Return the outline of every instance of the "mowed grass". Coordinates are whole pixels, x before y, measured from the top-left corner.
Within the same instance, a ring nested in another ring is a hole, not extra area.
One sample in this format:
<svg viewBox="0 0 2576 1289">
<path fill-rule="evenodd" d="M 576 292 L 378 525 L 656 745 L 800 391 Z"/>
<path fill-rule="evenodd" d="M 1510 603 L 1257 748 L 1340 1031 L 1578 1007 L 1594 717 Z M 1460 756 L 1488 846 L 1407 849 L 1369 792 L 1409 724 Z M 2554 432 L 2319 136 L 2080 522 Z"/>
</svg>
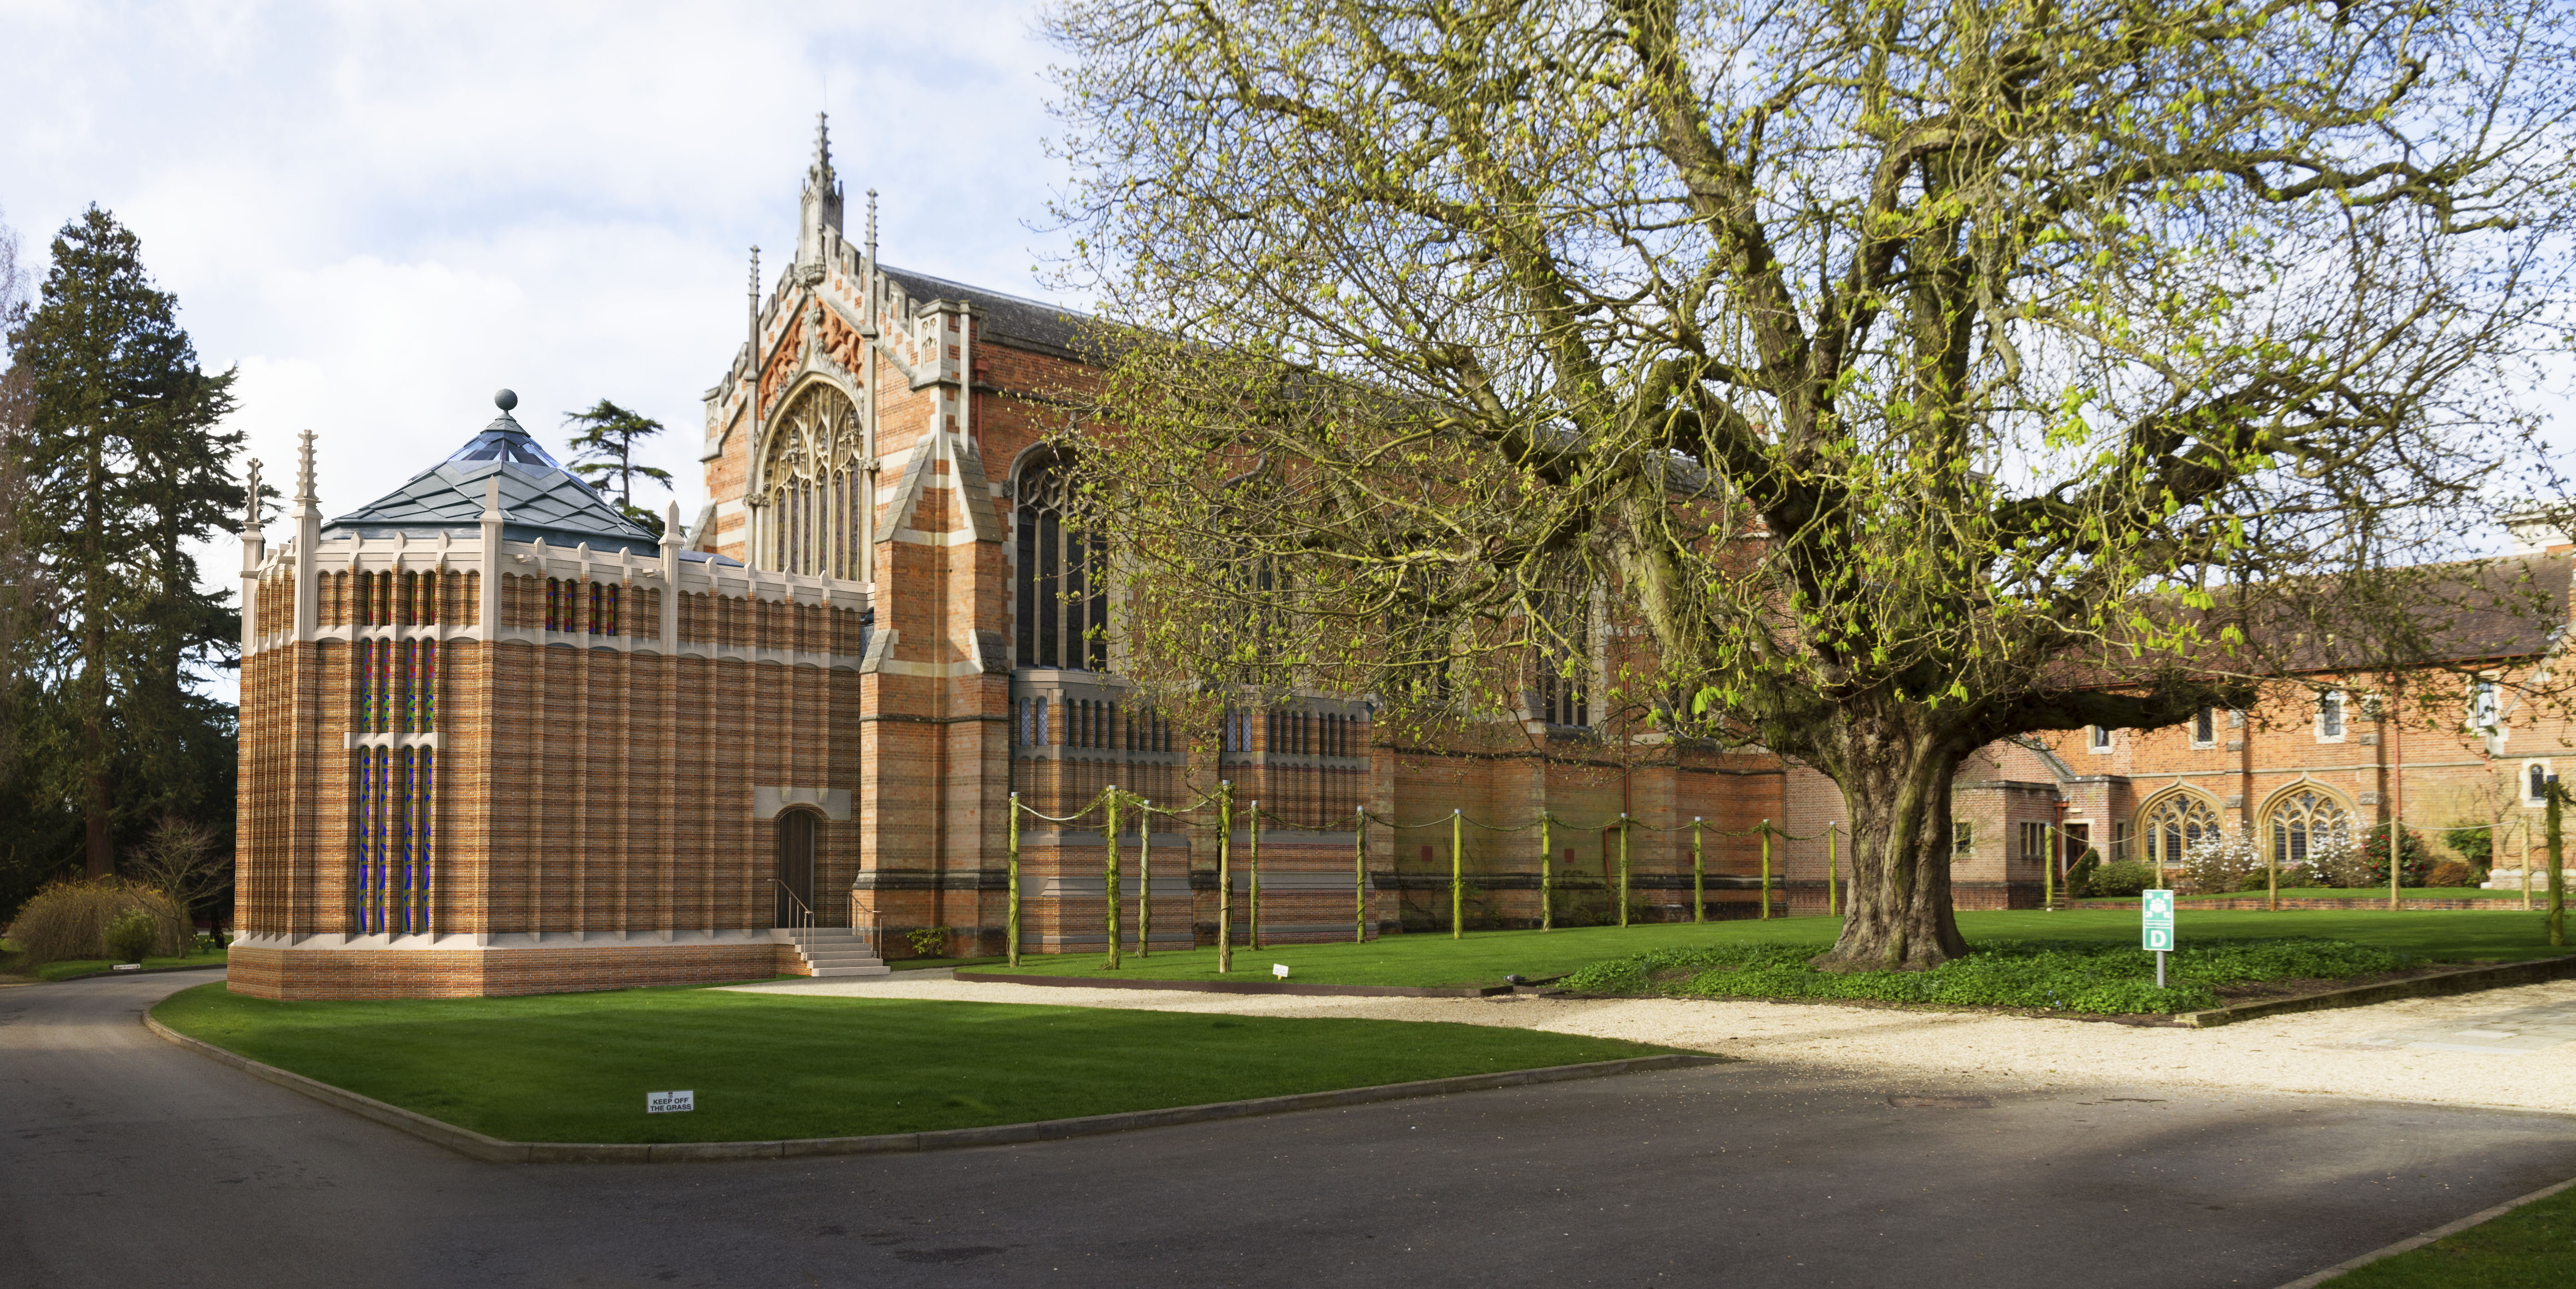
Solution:
<svg viewBox="0 0 2576 1289">
<path fill-rule="evenodd" d="M 502 1139 L 559 1142 L 687 1142 L 865 1135 L 1016 1123 L 1652 1055 L 1670 1048 L 1505 1027 L 1348 1019 L 1291 1019 L 1046 1006 L 750 994 L 690 988 L 528 997 L 332 1002 L 263 1000 L 232 994 L 212 983 L 173 995 L 152 1012 L 174 1030 L 270 1064 Z M 647 1093 L 692 1090 L 694 1113 L 646 1115 Z"/>
<path fill-rule="evenodd" d="M 2466 1285 L 2484 1289 L 2559 1289 L 2571 1282 L 2571 1267 L 2576 1267 L 2576 1187 L 2421 1247 L 2374 1263 L 2324 1282 L 2335 1289 L 2457 1289 Z"/>
<path fill-rule="evenodd" d="M 1367 942 L 1236 948 L 1233 974 L 1219 975 L 1213 947 L 1139 957 L 1131 950 L 1114 973 L 1102 965 L 1102 954 L 1025 955 L 1017 974 L 1195 981 L 1271 979 L 1272 963 L 1288 965 L 1292 983 L 1433 987 L 1493 986 L 1512 973 L 1534 980 L 1566 974 L 1590 963 L 1655 950 L 1728 943 L 1832 944 L 1841 924 L 1831 917 L 1798 917 L 1571 929 L 1473 932 L 1453 941 L 1445 932 L 1409 933 Z M 2321 937 L 2376 945 L 2436 960 L 2521 960 L 2576 952 L 2548 947 L 2541 912 L 2473 910 L 2414 911 L 2334 910 L 2267 912 L 2211 911 L 2194 917 L 2186 907 L 2177 918 L 2177 933 L 2186 943 L 2197 938 Z M 2137 943 L 2141 919 L 2137 910 L 2032 911 L 1959 913 L 1961 929 L 1968 939 L 2063 940 Z M 1004 965 L 961 969 L 959 979 L 1013 970 Z"/>
</svg>

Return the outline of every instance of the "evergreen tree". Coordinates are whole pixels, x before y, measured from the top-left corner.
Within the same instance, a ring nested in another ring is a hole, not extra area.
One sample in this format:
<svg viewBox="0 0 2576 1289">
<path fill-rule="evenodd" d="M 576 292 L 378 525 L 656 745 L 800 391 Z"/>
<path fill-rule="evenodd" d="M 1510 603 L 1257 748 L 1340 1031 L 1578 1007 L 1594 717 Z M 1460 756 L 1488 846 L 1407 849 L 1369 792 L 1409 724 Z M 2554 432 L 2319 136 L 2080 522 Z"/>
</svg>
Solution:
<svg viewBox="0 0 2576 1289">
<path fill-rule="evenodd" d="M 176 317 L 176 298 L 151 286 L 135 235 L 94 205 L 65 226 L 51 246 L 52 265 L 35 308 L 18 334 L 15 359 L 26 371 L 31 397 L 28 430 L 13 451 L 28 487 L 19 529 L 58 594 L 41 661 L 46 676 L 67 701 L 74 737 L 58 762 L 83 814 L 85 863 L 92 877 L 113 871 L 115 821 L 165 809 L 229 811 L 230 793 L 203 778 L 229 759 L 216 745 L 230 727 L 231 711 L 190 691 L 197 668 L 225 664 L 236 621 L 217 596 L 201 593 L 186 545 L 226 526 L 224 512 L 239 495 L 227 472 L 242 436 L 214 429 L 232 407 L 233 371 L 208 375 Z"/>
<path fill-rule="evenodd" d="M 602 492 L 613 490 L 618 494 L 618 508 L 626 517 L 660 537 L 664 524 L 658 515 L 632 503 L 633 482 L 638 476 L 670 488 L 672 476 L 668 471 L 633 462 L 633 448 L 638 441 L 661 434 L 664 428 L 658 421 L 621 407 L 604 398 L 587 411 L 565 414 L 566 425 L 583 427 L 568 442 L 574 453 L 573 470 Z"/>
</svg>

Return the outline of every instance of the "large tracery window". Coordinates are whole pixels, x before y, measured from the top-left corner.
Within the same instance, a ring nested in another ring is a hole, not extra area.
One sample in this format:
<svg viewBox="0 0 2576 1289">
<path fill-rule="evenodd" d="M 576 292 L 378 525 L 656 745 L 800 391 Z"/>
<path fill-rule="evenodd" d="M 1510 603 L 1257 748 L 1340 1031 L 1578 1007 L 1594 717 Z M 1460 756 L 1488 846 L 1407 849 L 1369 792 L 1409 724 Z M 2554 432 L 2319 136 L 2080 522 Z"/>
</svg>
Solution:
<svg viewBox="0 0 2576 1289">
<path fill-rule="evenodd" d="M 1102 546 L 1065 523 L 1066 484 L 1061 460 L 1049 454 L 1023 467 L 1015 492 L 1016 591 L 1015 610 L 1016 656 L 1021 667 L 1106 671 L 1109 606 L 1107 562 Z"/>
<path fill-rule="evenodd" d="M 844 392 L 827 385 L 814 385 L 804 390 L 775 422 L 763 459 L 758 483 L 765 510 L 758 561 L 763 567 L 795 573 L 851 579 L 864 577 L 864 478 L 863 441 L 856 409 Z"/>
<path fill-rule="evenodd" d="M 2354 835 L 2351 815 L 2336 799 L 2313 789 L 2302 789 L 2276 804 L 2270 817 L 2274 861 L 2279 864 L 2304 863 L 2319 854 L 2351 843 Z"/>
<path fill-rule="evenodd" d="M 2187 794 L 2173 794 L 2151 804 L 2141 817 L 2147 862 L 2161 867 L 2182 864 L 2190 847 L 2219 836 L 2219 820 L 2216 812 L 2205 799 Z"/>
</svg>

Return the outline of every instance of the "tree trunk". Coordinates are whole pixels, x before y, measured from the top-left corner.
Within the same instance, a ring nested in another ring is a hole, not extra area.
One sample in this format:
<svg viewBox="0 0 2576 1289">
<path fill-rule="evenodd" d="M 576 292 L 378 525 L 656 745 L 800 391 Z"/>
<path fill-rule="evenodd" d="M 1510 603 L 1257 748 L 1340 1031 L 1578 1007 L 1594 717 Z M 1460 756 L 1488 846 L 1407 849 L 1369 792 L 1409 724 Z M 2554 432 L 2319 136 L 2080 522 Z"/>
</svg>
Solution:
<svg viewBox="0 0 2576 1289">
<path fill-rule="evenodd" d="M 1878 739 L 1857 731 L 1842 740 L 1845 754 L 1826 772 L 1838 782 L 1851 812 L 1850 877 L 1843 931 L 1832 949 L 1811 961 L 1821 970 L 1924 970 L 1967 953 L 1951 905 L 1952 826 L 1949 790 L 1960 756 L 1928 746 L 1923 736 Z"/>
</svg>

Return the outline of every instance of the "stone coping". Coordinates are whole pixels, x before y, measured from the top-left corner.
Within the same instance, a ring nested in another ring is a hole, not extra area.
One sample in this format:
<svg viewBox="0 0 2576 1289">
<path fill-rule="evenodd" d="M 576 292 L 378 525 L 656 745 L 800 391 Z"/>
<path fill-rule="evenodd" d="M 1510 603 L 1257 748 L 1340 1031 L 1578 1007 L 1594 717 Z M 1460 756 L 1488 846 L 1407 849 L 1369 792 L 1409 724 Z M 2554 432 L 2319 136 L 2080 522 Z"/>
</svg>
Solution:
<svg viewBox="0 0 2576 1289">
<path fill-rule="evenodd" d="M 142 1022 L 153 1034 L 180 1047 L 349 1112 L 476 1159 L 509 1163 L 651 1163 L 838 1156 L 911 1152 L 1035 1142 L 1178 1125 L 1731 1062 L 1738 1059 L 1703 1053 L 1679 1053 L 1232 1101 L 1004 1125 L 863 1136 L 755 1141 L 671 1143 L 559 1143 L 510 1141 L 491 1137 L 252 1059 L 176 1032 L 147 1013 Z"/>
<path fill-rule="evenodd" d="M 2576 977 L 2576 956 L 2561 957 L 2466 968 L 2437 974 L 2298 997 L 2257 1001 L 2202 1011 L 2176 1014 L 2175 1020 L 2189 1027 L 2205 1028 L 2269 1016 L 2361 1006 L 2400 999 L 2461 994 Z"/>
<path fill-rule="evenodd" d="M 1323 996 L 1369 996 L 1447 998 L 1485 997 L 1514 993 L 1515 986 L 1508 984 L 1478 987 L 1415 987 L 1311 984 L 1271 980 L 1215 981 L 1157 980 L 1000 973 L 966 969 L 954 976 L 959 981 L 1019 984 L 1033 986 L 1120 989 L 1150 989 L 1229 994 L 1266 994 Z"/>
</svg>

